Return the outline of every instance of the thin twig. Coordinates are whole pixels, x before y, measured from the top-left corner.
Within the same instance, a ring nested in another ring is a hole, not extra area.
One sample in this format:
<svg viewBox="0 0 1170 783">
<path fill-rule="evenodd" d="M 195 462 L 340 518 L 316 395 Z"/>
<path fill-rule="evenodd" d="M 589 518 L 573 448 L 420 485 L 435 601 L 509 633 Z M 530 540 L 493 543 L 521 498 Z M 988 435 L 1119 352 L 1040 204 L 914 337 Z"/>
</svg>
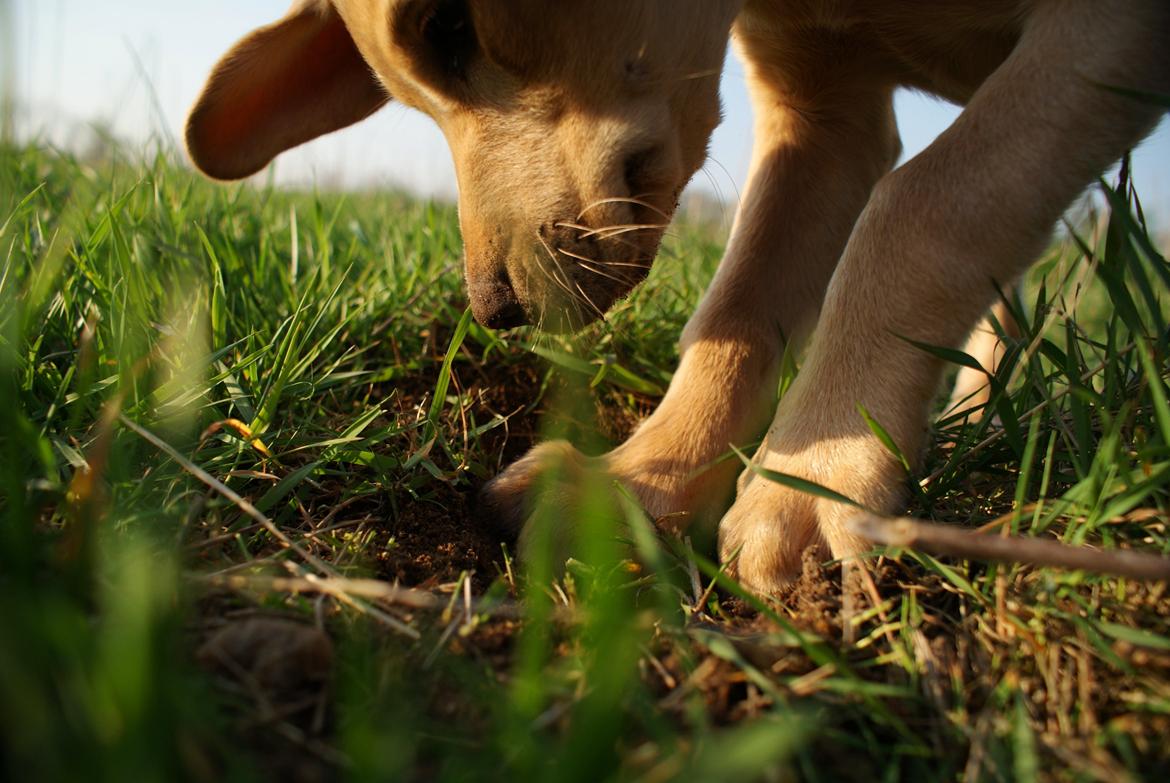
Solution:
<svg viewBox="0 0 1170 783">
<path fill-rule="evenodd" d="M 417 630 L 385 611 L 370 605 L 355 597 L 346 590 L 344 578 L 336 577 L 324 578 L 308 572 L 303 568 L 287 561 L 284 566 L 289 569 L 294 578 L 302 578 L 311 584 L 317 585 L 317 592 L 333 598 L 341 603 L 370 616 L 396 631 L 414 640 L 419 640 L 422 636 Z"/>
<path fill-rule="evenodd" d="M 847 525 L 852 532 L 868 540 L 885 546 L 914 549 L 939 555 L 990 561 L 1026 564 L 1115 575 L 1146 581 L 1170 581 L 1170 558 L 1143 552 L 1124 550 L 1102 550 L 1068 545 L 1052 540 L 1020 536 L 989 535 L 957 527 L 905 518 L 885 518 L 863 513 L 852 518 Z"/>
<path fill-rule="evenodd" d="M 242 512 L 255 521 L 281 544 L 324 573 L 330 573 L 332 569 L 322 561 L 301 547 L 282 531 L 265 515 L 246 499 L 182 455 L 168 443 L 131 420 L 123 414 L 118 414 L 120 423 L 165 453 L 178 463 L 181 467 L 197 479 L 232 502 Z"/>
<path fill-rule="evenodd" d="M 272 577 L 248 575 L 206 575 L 196 574 L 192 579 L 207 586 L 220 589 L 297 594 L 332 594 L 337 592 L 391 606 L 397 606 L 415 610 L 442 613 L 451 603 L 452 595 L 409 588 L 374 579 L 353 579 L 338 577 L 327 579 L 303 577 Z M 522 619 L 525 615 L 523 604 L 515 601 L 485 601 L 472 598 L 468 604 L 468 596 L 463 594 L 464 613 L 470 605 L 470 614 L 508 620 Z M 574 624 L 580 617 L 570 607 L 554 606 L 553 619 Z M 454 618 L 466 622 L 466 617 Z"/>
<path fill-rule="evenodd" d="M 332 581 L 351 595 L 418 610 L 442 610 L 447 604 L 449 597 L 426 591 L 403 587 L 379 580 L 336 577 Z M 193 579 L 212 587 L 234 590 L 248 590 L 260 592 L 301 593 L 313 594 L 325 592 L 320 581 L 297 577 L 275 577 L 232 575 L 228 576 L 212 575 L 194 575 Z"/>
<path fill-rule="evenodd" d="M 421 638 L 419 632 L 382 611 L 364 604 L 344 589 L 343 582 L 329 565 L 309 552 L 294 541 L 251 503 L 230 488 L 182 455 L 168 443 L 120 413 L 117 417 L 121 424 L 168 455 L 185 470 L 197 479 L 232 502 L 245 514 L 254 520 L 284 547 L 298 555 L 301 559 L 318 570 L 322 576 L 304 573 L 299 574 L 308 582 L 318 586 L 314 592 L 324 593 L 357 610 L 372 616 L 405 635 L 415 639 Z"/>
</svg>

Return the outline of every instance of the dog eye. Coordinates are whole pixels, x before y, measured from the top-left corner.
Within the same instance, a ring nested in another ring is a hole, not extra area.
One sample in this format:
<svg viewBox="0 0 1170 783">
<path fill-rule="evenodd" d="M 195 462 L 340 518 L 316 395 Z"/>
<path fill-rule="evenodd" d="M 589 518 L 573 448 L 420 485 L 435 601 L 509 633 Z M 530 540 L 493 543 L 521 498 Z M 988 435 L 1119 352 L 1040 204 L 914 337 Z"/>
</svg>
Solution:
<svg viewBox="0 0 1170 783">
<path fill-rule="evenodd" d="M 466 0 L 436 0 L 422 19 L 421 30 L 422 38 L 444 71 L 449 75 L 459 76 L 463 75 L 477 47 L 475 31 Z"/>
</svg>

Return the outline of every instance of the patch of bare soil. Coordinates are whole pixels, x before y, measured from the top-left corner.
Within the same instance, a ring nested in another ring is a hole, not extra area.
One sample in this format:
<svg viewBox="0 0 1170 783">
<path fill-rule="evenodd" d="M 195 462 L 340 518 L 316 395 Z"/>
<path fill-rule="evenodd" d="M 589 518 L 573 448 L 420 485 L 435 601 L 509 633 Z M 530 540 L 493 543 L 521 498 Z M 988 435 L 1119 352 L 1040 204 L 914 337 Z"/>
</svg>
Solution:
<svg viewBox="0 0 1170 783">
<path fill-rule="evenodd" d="M 422 589 L 430 589 L 457 581 L 465 573 L 473 573 L 473 587 L 482 591 L 504 570 L 502 542 L 494 531 L 476 519 L 472 511 L 475 501 L 473 491 L 444 488 L 437 499 L 411 502 L 400 509 L 396 518 L 386 522 L 386 532 L 390 539 L 378 555 L 377 571 L 381 578 Z"/>
<path fill-rule="evenodd" d="M 464 572 L 473 572 L 473 585 L 480 591 L 505 570 L 503 548 L 515 542 L 500 534 L 477 506 L 477 494 L 485 481 L 516 460 L 541 439 L 541 433 L 550 427 L 573 435 L 598 430 L 607 442 L 621 442 L 656 404 L 652 399 L 637 397 L 631 406 L 629 396 L 612 392 L 598 399 L 593 421 L 578 421 L 558 410 L 555 414 L 545 402 L 570 392 L 564 382 L 548 378 L 533 362 L 492 365 L 475 362 L 460 366 L 452 382 L 468 402 L 461 415 L 466 421 L 487 422 L 496 417 L 506 417 L 507 423 L 481 435 L 475 451 L 489 459 L 481 468 L 487 474 L 467 485 L 456 486 L 436 481 L 424 499 L 397 496 L 385 525 L 385 544 L 378 556 L 377 570 L 379 578 L 425 589 L 457 581 Z M 425 404 L 433 390 L 433 379 L 415 378 L 396 386 L 398 402 L 403 410 Z"/>
<path fill-rule="evenodd" d="M 471 573 L 476 591 L 484 589 L 504 570 L 503 545 L 510 544 L 477 512 L 476 495 L 487 475 L 472 480 L 446 481 L 434 480 L 421 497 L 402 492 L 387 500 L 387 517 L 379 532 L 383 540 L 376 564 L 378 577 L 425 590 L 457 581 L 463 573 Z M 542 375 L 532 362 L 492 365 L 473 362 L 453 373 L 452 384 L 467 402 L 456 416 L 451 428 L 464 431 L 465 442 L 461 444 L 471 465 L 472 474 L 493 474 L 520 456 L 536 442 L 540 426 Z M 395 386 L 401 416 L 410 417 L 411 411 L 427 405 L 434 386 L 433 378 L 416 378 Z M 465 433 L 471 422 L 481 425 L 499 418 L 506 419 L 505 423 L 485 433 L 474 444 Z"/>
</svg>

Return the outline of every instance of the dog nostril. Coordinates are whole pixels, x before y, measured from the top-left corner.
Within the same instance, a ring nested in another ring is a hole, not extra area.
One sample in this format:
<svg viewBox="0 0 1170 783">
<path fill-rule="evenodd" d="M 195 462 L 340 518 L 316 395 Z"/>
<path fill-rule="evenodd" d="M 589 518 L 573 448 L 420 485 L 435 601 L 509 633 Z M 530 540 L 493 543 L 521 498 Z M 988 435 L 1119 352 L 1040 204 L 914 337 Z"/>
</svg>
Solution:
<svg viewBox="0 0 1170 783">
<path fill-rule="evenodd" d="M 528 321 L 526 312 L 515 293 L 505 273 L 490 282 L 470 286 L 470 295 L 473 314 L 478 322 L 491 329 L 507 329 L 525 325 Z"/>
<path fill-rule="evenodd" d="M 516 300 L 505 303 L 486 317 L 478 320 L 486 327 L 499 330 L 513 328 L 526 325 L 528 321 L 525 310 Z"/>
<path fill-rule="evenodd" d="M 657 154 L 657 148 L 650 148 L 634 153 L 627 158 L 624 165 L 624 180 L 629 196 L 637 197 L 645 195 L 651 175 L 652 165 Z"/>
</svg>

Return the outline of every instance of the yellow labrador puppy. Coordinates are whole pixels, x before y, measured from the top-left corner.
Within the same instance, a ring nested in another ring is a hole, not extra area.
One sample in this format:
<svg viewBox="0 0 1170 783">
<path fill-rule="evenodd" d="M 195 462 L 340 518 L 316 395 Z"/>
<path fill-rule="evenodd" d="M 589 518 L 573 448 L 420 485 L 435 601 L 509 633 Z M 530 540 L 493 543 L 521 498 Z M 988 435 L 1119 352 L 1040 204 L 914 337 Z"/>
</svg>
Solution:
<svg viewBox="0 0 1170 783">
<path fill-rule="evenodd" d="M 300 0 L 282 20 L 249 34 L 219 62 L 190 116 L 186 142 L 195 164 L 212 177 L 231 180 L 256 173 L 287 148 L 363 119 L 392 98 L 428 113 L 444 131 L 456 163 L 469 295 L 476 318 L 491 328 L 533 323 L 556 329 L 574 329 L 599 316 L 645 276 L 683 187 L 704 161 L 710 135 L 719 120 L 718 79 L 729 37 L 743 56 L 756 116 L 752 173 L 724 261 L 682 338 L 682 362 L 658 410 L 603 463 L 654 514 L 719 515 L 736 481 L 732 464 L 704 469 L 729 446 L 768 433 L 755 459 L 760 465 L 821 483 L 877 511 L 895 509 L 903 481 L 899 466 L 863 422 L 859 404 L 882 423 L 906 455 L 920 451 L 941 363 L 901 339 L 960 346 L 994 298 L 1043 248 L 1058 217 L 1088 184 L 1154 127 L 1162 111 L 1109 87 L 1170 94 L 1170 4 L 1164 0 L 318 0 Z M 720 525 L 720 547 L 747 586 L 768 593 L 793 576 L 805 548 L 826 545 L 836 557 L 854 554 L 862 545 L 844 527 L 851 509 L 745 474 Z M 898 86 L 912 86 L 967 106 L 957 122 L 925 151 L 893 172 L 901 148 L 891 102 Z M 543 456 L 572 449 L 555 443 L 540 446 L 487 487 L 488 501 L 504 516 L 519 522 Z M 775 392 L 782 352 L 813 335 L 806 364 L 777 411 Z"/>
</svg>

